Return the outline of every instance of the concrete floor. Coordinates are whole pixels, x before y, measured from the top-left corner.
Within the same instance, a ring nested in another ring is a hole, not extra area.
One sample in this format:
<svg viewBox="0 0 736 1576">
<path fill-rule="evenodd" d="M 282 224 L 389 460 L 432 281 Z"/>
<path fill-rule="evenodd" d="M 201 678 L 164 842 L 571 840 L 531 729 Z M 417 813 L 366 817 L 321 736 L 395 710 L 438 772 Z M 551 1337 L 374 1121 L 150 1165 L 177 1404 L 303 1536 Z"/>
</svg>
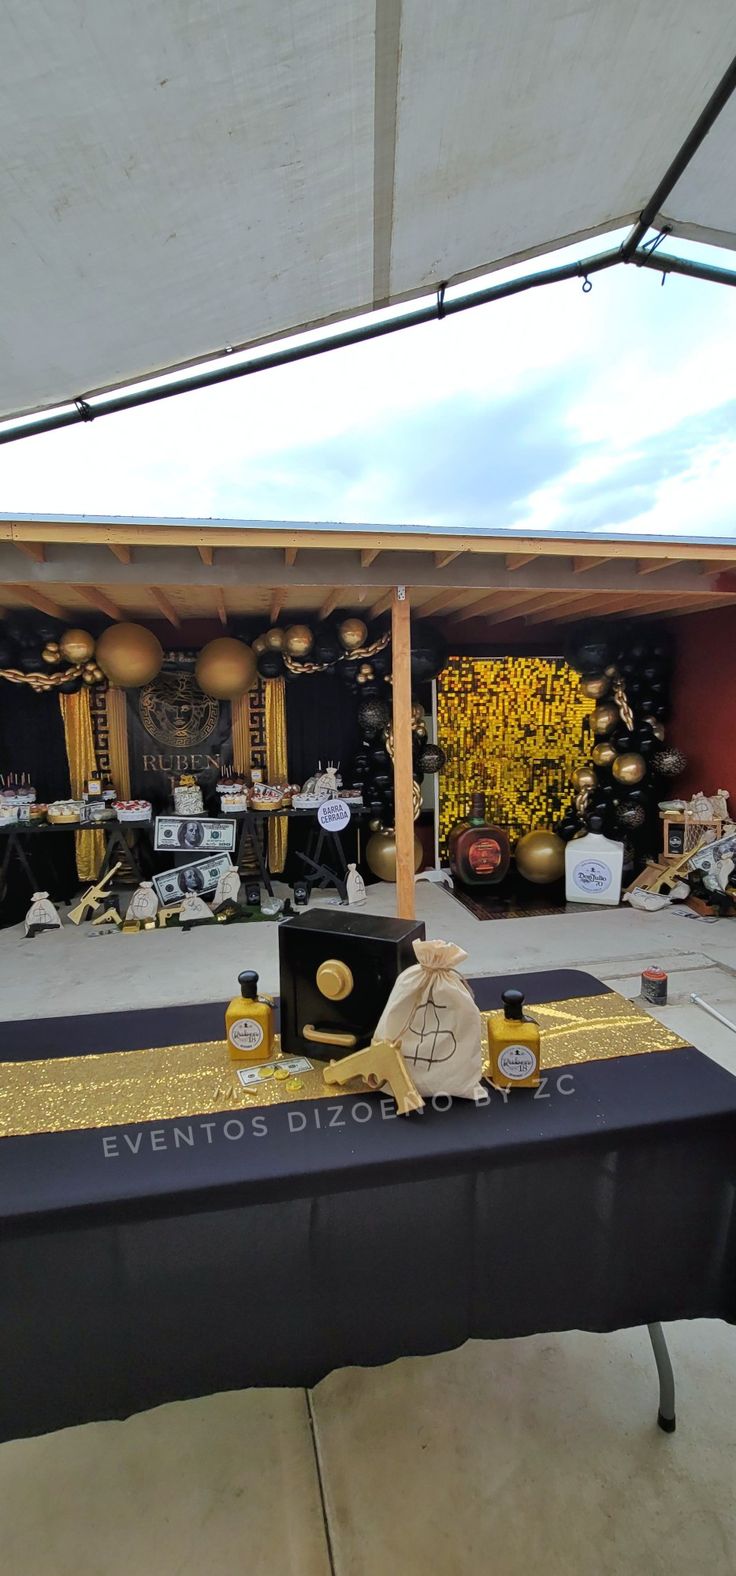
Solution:
<svg viewBox="0 0 736 1576">
<path fill-rule="evenodd" d="M 571 1332 L 498 1343 L 470 1343 L 455 1353 L 333 1374 L 308 1395 L 299 1391 L 240 1392 L 164 1407 L 122 1423 L 97 1424 L 0 1446 L 0 1524 L 6 1576 L 148 1576 L 331 1576 L 464 1576 L 491 1569 L 495 1576 L 591 1576 L 736 1576 L 736 1331 L 713 1320 L 667 1327 L 678 1387 L 678 1432 L 666 1437 L 655 1426 L 657 1387 L 646 1331 L 634 1330 L 603 1336 Z M 736 1073 L 736 1036 L 689 1002 L 693 989 L 736 1020 L 736 921 L 705 925 L 669 913 L 649 915 L 624 910 L 480 923 L 442 890 L 420 883 L 417 902 L 429 934 L 452 938 L 468 950 L 468 973 L 564 965 L 586 967 L 629 996 L 638 994 L 641 967 L 659 961 L 670 974 L 670 1004 L 657 1015 Z M 107 938 L 70 928 L 27 943 L 17 930 L 0 935 L 1 1017 L 19 1017 L 223 998 L 244 966 L 259 968 L 264 989 L 276 989 L 276 926 Z M 391 913 L 395 889 L 375 886 L 368 904 L 373 912 Z"/>
</svg>

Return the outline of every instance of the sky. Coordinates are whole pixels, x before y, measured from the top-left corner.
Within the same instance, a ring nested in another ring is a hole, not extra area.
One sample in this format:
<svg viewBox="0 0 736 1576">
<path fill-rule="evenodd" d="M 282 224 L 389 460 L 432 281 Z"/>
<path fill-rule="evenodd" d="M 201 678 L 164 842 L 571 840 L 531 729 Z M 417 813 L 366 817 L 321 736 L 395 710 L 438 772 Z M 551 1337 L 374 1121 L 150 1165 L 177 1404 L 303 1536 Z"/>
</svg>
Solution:
<svg viewBox="0 0 736 1576">
<path fill-rule="evenodd" d="M 733 348 L 736 331 L 736 290 L 695 280 L 622 267 L 593 277 L 589 294 L 576 281 L 549 287 L 305 362 L 0 448 L 0 511 L 429 525 L 448 530 L 513 528 L 526 532 L 652 533 L 736 540 L 736 383 Z M 679 242 L 679 255 L 707 253 Z M 712 260 L 729 267 L 729 254 L 711 252 Z M 609 240 L 598 238 L 588 252 L 604 250 Z"/>
</svg>

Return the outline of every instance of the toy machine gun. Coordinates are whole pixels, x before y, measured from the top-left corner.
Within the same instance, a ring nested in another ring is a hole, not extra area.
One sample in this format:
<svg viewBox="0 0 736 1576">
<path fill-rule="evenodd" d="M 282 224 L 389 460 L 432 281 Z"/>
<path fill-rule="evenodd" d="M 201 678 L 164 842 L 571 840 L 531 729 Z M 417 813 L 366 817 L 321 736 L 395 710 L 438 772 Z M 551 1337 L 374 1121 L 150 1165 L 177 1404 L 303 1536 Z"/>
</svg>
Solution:
<svg viewBox="0 0 736 1576">
<path fill-rule="evenodd" d="M 323 1079 L 325 1083 L 342 1087 L 353 1078 L 360 1077 L 373 1091 L 386 1084 L 396 1103 L 399 1114 L 407 1114 L 424 1106 L 424 1101 L 415 1086 L 402 1055 L 400 1042 L 379 1041 L 360 1051 L 331 1063 L 323 1069 Z"/>
<path fill-rule="evenodd" d="M 77 904 L 70 911 L 68 917 L 71 922 L 78 924 L 97 910 L 109 896 L 107 885 L 118 870 L 122 868 L 122 861 L 118 861 L 99 881 L 91 886 L 85 891 Z"/>
</svg>

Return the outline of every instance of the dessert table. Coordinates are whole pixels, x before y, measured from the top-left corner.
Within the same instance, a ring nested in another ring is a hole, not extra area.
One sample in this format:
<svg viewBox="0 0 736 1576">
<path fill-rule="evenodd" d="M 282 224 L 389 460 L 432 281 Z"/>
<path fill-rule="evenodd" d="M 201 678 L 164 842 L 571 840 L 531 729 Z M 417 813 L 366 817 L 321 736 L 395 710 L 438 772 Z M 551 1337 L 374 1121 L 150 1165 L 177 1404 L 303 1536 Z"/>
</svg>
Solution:
<svg viewBox="0 0 736 1576">
<path fill-rule="evenodd" d="M 208 1053 L 221 1060 L 223 1003 L 0 1025 L 0 1329 L 0 1440 L 98 1419 L 117 1418 L 172 1400 L 254 1385 L 312 1385 L 335 1368 L 449 1350 L 462 1342 L 576 1328 L 597 1331 L 648 1324 L 661 1376 L 660 1409 L 665 1427 L 675 1425 L 660 1321 L 704 1316 L 736 1321 L 736 1077 L 632 1007 L 587 973 L 561 970 L 471 981 L 481 1008 L 497 1007 L 502 988 L 518 986 L 541 1021 L 563 1026 L 545 1040 L 564 1047 L 540 1090 L 489 1091 L 486 1103 L 438 1100 L 410 1118 L 398 1118 L 389 1095 L 307 1089 L 261 1105 L 221 1097 L 220 1073 L 172 1110 L 172 1082 L 182 1058 Z M 138 1057 L 148 1069 L 145 1081 L 135 1077 Z M 118 1071 L 103 1087 L 102 1066 Z M 583 1060 L 595 1038 L 597 1060 Z"/>
</svg>

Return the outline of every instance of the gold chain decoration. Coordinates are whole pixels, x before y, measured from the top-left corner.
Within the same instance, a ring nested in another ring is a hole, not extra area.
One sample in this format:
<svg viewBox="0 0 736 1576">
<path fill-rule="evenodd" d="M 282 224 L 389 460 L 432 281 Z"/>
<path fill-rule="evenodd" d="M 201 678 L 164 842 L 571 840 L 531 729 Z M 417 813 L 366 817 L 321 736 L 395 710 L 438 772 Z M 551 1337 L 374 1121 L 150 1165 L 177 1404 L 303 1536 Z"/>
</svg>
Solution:
<svg viewBox="0 0 736 1576">
<path fill-rule="evenodd" d="M 54 674 L 32 673 L 26 674 L 18 670 L 10 669 L 0 670 L 0 677 L 12 683 L 21 684 L 27 684 L 37 693 L 46 692 L 79 677 L 83 673 L 85 664 L 81 663 Z"/>
<path fill-rule="evenodd" d="M 390 630 L 370 644 L 354 651 L 342 652 L 336 662 L 365 660 L 377 654 L 389 644 L 391 637 Z M 282 654 L 285 667 L 293 674 L 311 674 L 324 672 L 335 666 L 337 663 L 315 663 L 295 661 L 285 650 Z"/>
<path fill-rule="evenodd" d="M 579 791 L 575 798 L 575 806 L 577 814 L 581 819 L 584 818 L 590 799 L 592 790 L 588 788 Z"/>
<path fill-rule="evenodd" d="M 618 706 L 623 721 L 627 729 L 633 729 L 634 723 L 634 718 L 632 710 L 627 698 L 624 682 L 623 678 L 618 674 L 615 679 L 613 688 L 614 698 Z"/>
</svg>

